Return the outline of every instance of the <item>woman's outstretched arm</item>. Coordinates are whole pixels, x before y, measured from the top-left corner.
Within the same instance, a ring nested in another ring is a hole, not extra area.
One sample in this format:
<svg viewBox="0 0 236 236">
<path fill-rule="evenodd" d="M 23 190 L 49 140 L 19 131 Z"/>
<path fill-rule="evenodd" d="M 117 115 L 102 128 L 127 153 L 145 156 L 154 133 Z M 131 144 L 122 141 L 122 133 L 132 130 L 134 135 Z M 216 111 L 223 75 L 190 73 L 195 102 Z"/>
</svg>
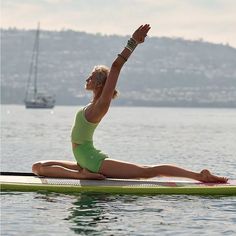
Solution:
<svg viewBox="0 0 236 236">
<path fill-rule="evenodd" d="M 100 103 L 105 111 L 107 111 L 110 105 L 117 82 L 120 72 L 124 64 L 128 59 L 138 44 L 139 44 L 143 43 L 147 35 L 147 34 L 151 27 L 147 24 L 143 25 L 141 25 L 133 34 L 131 39 L 128 41 L 127 45 L 124 49 L 117 57 L 112 64 L 109 74 L 100 97 L 98 103 Z"/>
</svg>

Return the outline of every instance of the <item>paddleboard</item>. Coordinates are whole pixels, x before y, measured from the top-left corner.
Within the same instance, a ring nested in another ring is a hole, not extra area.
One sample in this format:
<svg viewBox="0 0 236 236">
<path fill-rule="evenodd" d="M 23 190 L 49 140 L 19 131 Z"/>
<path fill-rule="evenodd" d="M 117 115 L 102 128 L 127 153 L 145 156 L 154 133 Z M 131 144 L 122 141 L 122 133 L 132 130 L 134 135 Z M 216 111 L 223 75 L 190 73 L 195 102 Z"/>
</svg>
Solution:
<svg viewBox="0 0 236 236">
<path fill-rule="evenodd" d="M 116 179 L 94 180 L 84 180 L 70 179 L 54 178 L 38 177 L 31 173 L 1 172 L 0 179 L 1 191 L 19 191 L 23 192 L 38 191 L 45 191 L 61 193 L 75 193 L 84 192 L 126 194 L 176 194 L 199 195 L 232 195 L 236 196 L 236 180 L 229 180 L 227 184 L 213 183 L 202 183 L 197 181 L 174 179 L 165 179 L 165 178 L 142 180 L 144 179 Z"/>
</svg>

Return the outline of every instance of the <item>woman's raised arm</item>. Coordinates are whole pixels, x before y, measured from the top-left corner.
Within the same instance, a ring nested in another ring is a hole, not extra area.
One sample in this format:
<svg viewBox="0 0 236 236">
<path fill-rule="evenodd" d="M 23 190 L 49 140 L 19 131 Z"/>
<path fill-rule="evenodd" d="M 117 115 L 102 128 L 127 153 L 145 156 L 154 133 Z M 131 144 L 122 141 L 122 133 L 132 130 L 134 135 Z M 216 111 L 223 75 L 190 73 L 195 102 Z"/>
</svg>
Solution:
<svg viewBox="0 0 236 236">
<path fill-rule="evenodd" d="M 150 29 L 151 28 L 149 24 L 144 24 L 146 25 L 142 25 L 133 33 L 132 38 L 129 39 L 126 46 L 123 51 L 119 54 L 112 64 L 108 77 L 105 84 L 101 95 L 98 101 L 103 107 L 104 109 L 108 109 L 114 93 L 119 75 L 122 68 L 124 64 L 130 56 L 138 44 L 139 44 L 143 43 L 147 34 Z"/>
</svg>

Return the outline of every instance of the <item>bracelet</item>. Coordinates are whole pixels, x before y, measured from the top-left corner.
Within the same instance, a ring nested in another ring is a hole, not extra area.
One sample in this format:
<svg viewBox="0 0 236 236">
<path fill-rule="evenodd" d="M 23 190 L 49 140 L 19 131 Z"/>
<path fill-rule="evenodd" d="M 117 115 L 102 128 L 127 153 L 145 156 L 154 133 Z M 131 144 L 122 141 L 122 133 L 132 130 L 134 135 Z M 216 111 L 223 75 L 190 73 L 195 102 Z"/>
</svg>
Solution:
<svg viewBox="0 0 236 236">
<path fill-rule="evenodd" d="M 132 52 L 134 51 L 134 50 L 137 46 L 137 42 L 134 40 L 136 39 L 130 38 L 127 43 L 126 47 L 124 48 L 126 48 Z"/>
<path fill-rule="evenodd" d="M 121 57 L 126 63 L 127 60 L 123 55 L 119 54 L 118 53 L 118 57 Z"/>
</svg>

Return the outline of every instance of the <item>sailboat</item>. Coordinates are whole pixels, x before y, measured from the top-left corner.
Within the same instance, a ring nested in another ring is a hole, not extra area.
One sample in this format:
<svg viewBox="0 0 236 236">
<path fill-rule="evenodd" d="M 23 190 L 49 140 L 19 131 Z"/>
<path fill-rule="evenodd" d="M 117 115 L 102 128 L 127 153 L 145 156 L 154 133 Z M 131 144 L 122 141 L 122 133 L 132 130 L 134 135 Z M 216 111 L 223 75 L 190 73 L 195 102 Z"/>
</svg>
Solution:
<svg viewBox="0 0 236 236">
<path fill-rule="evenodd" d="M 33 49 L 32 58 L 30 66 L 30 68 L 28 80 L 25 97 L 24 101 L 26 109 L 27 108 L 53 108 L 55 105 L 55 97 L 56 96 L 48 94 L 45 90 L 44 92 L 39 92 L 37 86 L 38 86 L 37 81 L 38 83 L 38 68 L 39 48 L 40 27 L 40 25 L 38 22 L 38 28 L 37 28 L 35 40 Z"/>
</svg>

